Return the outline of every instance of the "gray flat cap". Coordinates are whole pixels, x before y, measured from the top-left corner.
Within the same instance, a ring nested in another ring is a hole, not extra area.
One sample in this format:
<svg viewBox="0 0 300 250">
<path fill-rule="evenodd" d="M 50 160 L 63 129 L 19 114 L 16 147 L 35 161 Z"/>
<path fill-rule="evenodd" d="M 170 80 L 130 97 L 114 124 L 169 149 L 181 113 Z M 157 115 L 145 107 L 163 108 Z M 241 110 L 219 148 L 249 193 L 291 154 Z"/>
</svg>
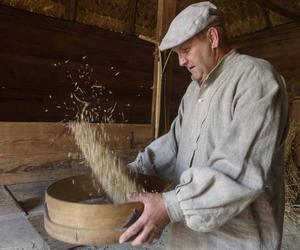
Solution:
<svg viewBox="0 0 300 250">
<path fill-rule="evenodd" d="M 210 25 L 216 25 L 222 23 L 218 14 L 217 7 L 213 4 L 209 2 L 199 2 L 201 3 L 196 3 L 189 6 L 180 12 L 174 19 L 171 23 L 169 28 L 160 45 L 159 44 L 159 49 L 162 51 L 175 47 L 181 44 L 191 38 L 195 35 L 203 30 Z"/>
</svg>

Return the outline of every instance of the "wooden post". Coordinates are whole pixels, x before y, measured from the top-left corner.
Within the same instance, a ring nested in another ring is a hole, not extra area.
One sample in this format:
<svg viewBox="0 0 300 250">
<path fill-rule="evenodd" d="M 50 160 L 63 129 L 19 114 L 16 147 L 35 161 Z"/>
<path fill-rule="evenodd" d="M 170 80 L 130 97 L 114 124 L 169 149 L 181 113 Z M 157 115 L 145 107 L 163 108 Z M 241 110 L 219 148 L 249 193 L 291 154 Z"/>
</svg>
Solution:
<svg viewBox="0 0 300 250">
<path fill-rule="evenodd" d="M 127 23 L 127 24 L 124 31 L 125 33 L 126 34 L 133 35 L 135 31 L 135 24 L 136 14 L 137 4 L 137 0 L 128 0 L 128 6 L 127 10 L 125 14 L 125 19 Z"/>
<path fill-rule="evenodd" d="M 271 21 L 269 15 L 269 10 L 265 8 L 264 7 L 259 1 L 256 1 L 257 5 L 259 9 L 260 16 L 262 17 L 262 21 L 263 21 L 264 28 L 270 28 L 272 26 Z"/>
<path fill-rule="evenodd" d="M 72 21 L 76 21 L 77 7 L 77 0 L 69 0 L 69 4 L 68 2 L 66 9 L 67 7 L 66 11 L 67 19 Z"/>
<path fill-rule="evenodd" d="M 151 120 L 153 135 L 156 139 L 160 133 L 161 123 L 161 107 L 162 99 L 161 101 L 162 95 L 162 85 L 169 86 L 169 78 L 162 77 L 162 68 L 164 64 L 164 61 L 166 57 L 166 53 L 164 53 L 160 56 L 158 47 L 156 47 L 154 62 L 154 79 L 153 86 L 152 109 L 152 113 Z M 156 40 L 160 42 L 163 37 L 167 31 L 170 24 L 176 14 L 176 0 L 158 0 L 157 22 L 156 33 Z M 169 66 L 165 72 L 172 70 L 169 64 Z"/>
</svg>

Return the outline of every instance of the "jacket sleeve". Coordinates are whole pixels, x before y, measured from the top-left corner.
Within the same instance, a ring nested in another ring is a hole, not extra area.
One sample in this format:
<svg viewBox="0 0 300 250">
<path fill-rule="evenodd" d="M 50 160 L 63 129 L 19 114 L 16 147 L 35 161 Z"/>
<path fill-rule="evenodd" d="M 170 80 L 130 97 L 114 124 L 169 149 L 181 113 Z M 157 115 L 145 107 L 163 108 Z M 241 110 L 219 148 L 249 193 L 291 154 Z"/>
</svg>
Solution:
<svg viewBox="0 0 300 250">
<path fill-rule="evenodd" d="M 287 116 L 286 93 L 280 77 L 270 73 L 265 73 L 263 78 L 256 78 L 255 82 L 248 82 L 247 86 L 236 94 L 232 104 L 233 108 L 232 120 L 224 135 L 220 140 L 209 159 L 207 166 L 193 166 L 182 173 L 179 184 L 173 191 L 162 193 L 171 221 L 183 221 L 193 230 L 201 232 L 208 232 L 221 226 L 238 214 L 257 198 L 266 187 L 266 181 L 270 172 L 274 155 L 281 154 L 285 131 Z"/>
<path fill-rule="evenodd" d="M 141 152 L 137 156 L 134 162 L 128 164 L 128 166 L 131 171 L 147 175 L 151 175 L 158 176 L 165 180 L 170 181 L 171 179 L 172 173 L 175 166 L 176 159 L 178 147 L 182 124 L 183 115 L 185 107 L 185 94 L 182 99 L 179 107 L 177 116 L 172 123 L 169 131 L 164 135 L 155 140 L 150 144 Z"/>
</svg>

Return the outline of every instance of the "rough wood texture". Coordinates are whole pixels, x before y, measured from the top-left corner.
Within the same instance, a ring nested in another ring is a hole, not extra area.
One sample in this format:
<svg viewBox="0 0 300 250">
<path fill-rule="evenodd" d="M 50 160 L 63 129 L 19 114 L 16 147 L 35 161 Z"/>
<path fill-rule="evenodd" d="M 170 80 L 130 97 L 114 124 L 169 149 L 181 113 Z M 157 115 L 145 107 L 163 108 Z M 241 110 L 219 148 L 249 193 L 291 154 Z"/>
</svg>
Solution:
<svg viewBox="0 0 300 250">
<path fill-rule="evenodd" d="M 0 37 L 1 41 L 0 54 L 0 121 L 60 121 L 66 119 L 72 119 L 77 112 L 65 108 L 76 108 L 69 96 L 76 89 L 74 85 L 75 81 L 84 91 L 90 91 L 92 85 L 103 85 L 105 90 L 97 92 L 99 97 L 91 99 L 90 92 L 87 92 L 86 99 L 101 106 L 103 110 L 113 106 L 117 103 L 113 117 L 119 122 L 126 120 L 131 123 L 150 123 L 151 111 L 151 89 L 153 74 L 153 55 L 154 45 L 133 37 L 118 33 L 102 30 L 98 28 L 38 15 L 0 5 Z M 78 70 L 85 70 L 88 74 L 83 77 Z"/>
<path fill-rule="evenodd" d="M 47 164 L 34 165 L 27 167 L 22 165 L 10 172 L 5 172 L 5 168 L 0 175 L 0 185 L 2 184 L 6 185 L 7 184 L 26 183 L 29 182 L 42 181 L 55 180 L 60 178 L 67 177 L 79 174 L 83 174 L 89 172 L 89 170 L 85 164 L 74 163 L 74 160 L 72 163 L 61 161 L 56 162 L 51 162 Z"/>
<path fill-rule="evenodd" d="M 35 250 L 39 249 L 46 250 L 50 250 L 48 245 L 42 238 L 27 219 L 24 215 L 23 217 L 1 221 L 0 226 L 0 249 L 18 249 Z"/>
<path fill-rule="evenodd" d="M 259 9 L 257 2 L 266 3 L 264 9 L 268 11 L 267 7 L 284 15 L 290 12 L 295 14 L 299 13 L 299 0 L 258 0 L 254 1 L 236 0 L 214 0 L 214 2 L 224 14 L 225 18 L 225 25 L 227 29 L 232 37 L 253 32 L 259 30 L 263 30 L 265 27 L 264 15 Z M 77 17 L 75 21 L 97 26 L 109 30 L 113 30 L 119 32 L 124 32 L 127 27 L 127 7 L 131 0 L 79 0 L 76 9 Z M 70 20 L 72 4 L 75 0 L 28 0 L 24 1 L 16 0 L 0 0 L 0 3 L 19 8 L 28 10 L 32 12 L 64 19 Z M 137 2 L 135 26 L 136 30 L 135 34 L 155 38 L 155 34 L 157 7 L 158 0 L 139 0 Z M 273 26 L 289 22 L 291 20 L 271 11 L 265 12 L 269 16 L 270 24 Z M 194 0 L 174 0 L 178 6 L 178 12 L 190 4 L 198 2 Z"/>
<path fill-rule="evenodd" d="M 126 13 L 125 18 L 127 22 L 127 25 L 124 30 L 125 34 L 133 35 L 135 31 L 135 24 L 136 14 L 137 4 L 137 0 L 128 0 L 127 12 Z"/>
<path fill-rule="evenodd" d="M 25 183 L 8 185 L 6 186 L 7 188 L 18 203 L 20 206 L 28 215 L 30 217 L 34 215 L 39 215 L 43 214 L 44 210 L 44 195 L 47 188 L 53 181 L 43 181 L 41 182 L 37 182 Z"/>
<path fill-rule="evenodd" d="M 24 212 L 15 200 L 8 191 L 5 186 L 0 186 L 0 225 L 2 221 L 10 219 L 18 218 L 24 215 L 25 214 Z"/>
<path fill-rule="evenodd" d="M 82 158 L 71 134 L 67 127 L 61 123 L 6 123 L 2 122 L 0 125 L 0 145 L 1 151 L 0 156 L 0 184 L 8 184 L 44 180 L 49 180 L 61 177 L 87 172 L 86 165 Z M 110 124 L 105 129 L 110 136 L 109 147 L 116 150 L 135 148 L 141 148 L 151 140 L 151 125 Z"/>
<path fill-rule="evenodd" d="M 68 2 L 65 9 L 66 13 L 67 19 L 72 21 L 76 21 L 77 9 L 77 0 L 68 0 Z"/>
</svg>

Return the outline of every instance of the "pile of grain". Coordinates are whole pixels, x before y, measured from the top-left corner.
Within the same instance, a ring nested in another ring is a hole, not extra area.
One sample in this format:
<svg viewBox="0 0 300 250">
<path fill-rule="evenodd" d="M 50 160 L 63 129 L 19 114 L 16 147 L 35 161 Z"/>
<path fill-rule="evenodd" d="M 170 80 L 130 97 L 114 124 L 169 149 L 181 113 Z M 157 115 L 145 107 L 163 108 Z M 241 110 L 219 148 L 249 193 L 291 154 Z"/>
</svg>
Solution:
<svg viewBox="0 0 300 250">
<path fill-rule="evenodd" d="M 111 200 L 115 203 L 122 203 L 127 201 L 126 195 L 130 192 L 141 192 L 142 188 L 137 185 L 133 177 L 129 175 L 127 170 L 115 153 L 106 147 L 108 138 L 104 128 L 104 124 L 93 124 L 82 120 L 79 122 L 70 123 L 70 127 L 74 135 L 76 143 L 80 148 L 84 156 L 92 170 L 93 174 Z"/>
</svg>

